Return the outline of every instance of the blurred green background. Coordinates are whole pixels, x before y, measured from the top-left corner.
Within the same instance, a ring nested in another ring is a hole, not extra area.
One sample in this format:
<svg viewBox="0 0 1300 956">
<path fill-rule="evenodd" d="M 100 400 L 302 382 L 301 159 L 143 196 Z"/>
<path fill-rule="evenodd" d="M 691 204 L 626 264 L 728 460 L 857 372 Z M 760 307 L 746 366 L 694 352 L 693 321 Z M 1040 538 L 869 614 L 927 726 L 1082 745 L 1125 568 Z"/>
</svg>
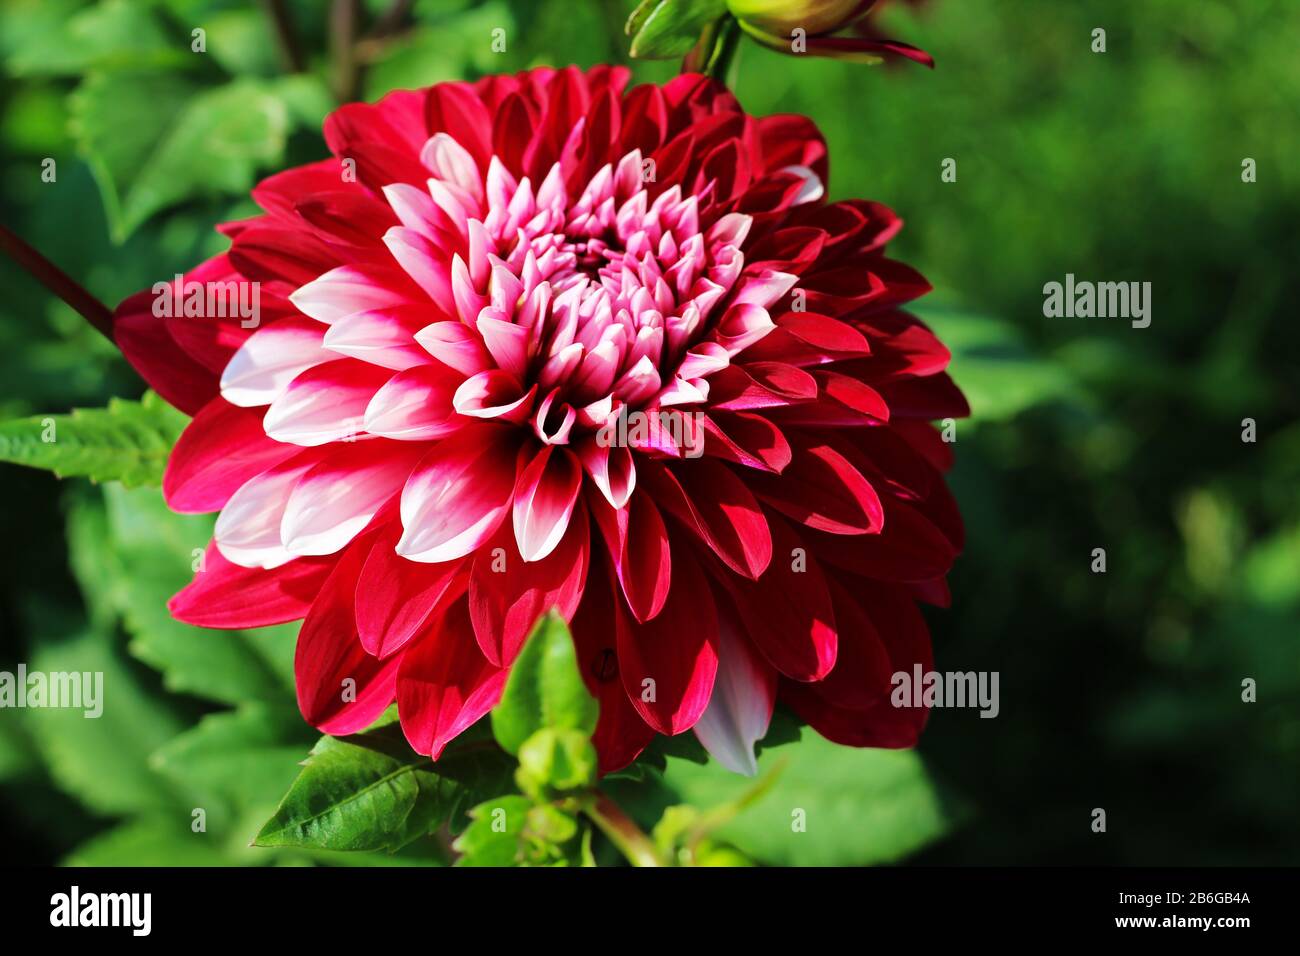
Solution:
<svg viewBox="0 0 1300 956">
<path fill-rule="evenodd" d="M 968 547 L 952 575 L 953 609 L 930 613 L 939 669 L 1000 671 L 1001 715 L 937 710 L 915 756 L 794 744 L 783 785 L 833 823 L 791 853 L 780 811 L 754 809 L 730 836 L 761 862 L 1272 864 L 1300 862 L 1300 389 L 1300 57 L 1300 6 L 1285 0 L 989 1 L 886 2 L 878 15 L 885 33 L 931 51 L 939 67 L 874 67 L 781 56 L 744 44 L 733 66 L 736 92 L 750 113 L 806 112 L 831 143 L 831 196 L 883 200 L 907 220 L 894 254 L 924 271 L 937 290 L 918 308 L 956 353 L 952 369 L 975 413 L 959 425 L 954 486 L 968 524 Z M 331 62 L 327 3 L 291 2 L 303 72 L 287 73 L 262 3 L 214 0 L 0 0 L 0 218 L 109 304 L 222 248 L 212 224 L 251 212 L 245 189 L 263 172 L 323 156 L 318 124 L 343 86 L 371 100 L 390 89 L 548 64 L 625 62 L 627 0 L 417 0 L 412 25 L 365 42 L 354 79 Z M 105 670 L 110 704 L 98 722 L 56 711 L 0 711 L 0 834 L 9 862 L 315 862 L 323 856 L 246 848 L 315 737 L 292 709 L 292 628 L 234 636 L 202 633 L 169 621 L 161 601 L 189 578 L 189 551 L 206 540 L 206 520 L 169 517 L 153 489 L 126 490 L 0 465 L 0 668 Z M 0 419 L 103 405 L 110 396 L 138 397 L 143 386 L 109 344 L 4 258 L 0 262 Z M 1042 317 L 1043 284 L 1065 277 L 1152 283 L 1153 323 Z M 628 793 L 633 803 L 718 800 L 744 785 L 686 765 L 661 786 Z M 371 32 L 392 4 L 364 2 L 358 32 Z M 637 79 L 665 81 L 676 63 L 636 63 Z M 210 840 L 191 839 L 191 807 L 206 807 Z M 206 55 L 190 52 L 192 28 L 205 29 Z M 1241 701 L 1242 679 L 1258 682 L 1258 702 Z M 1092 833 L 1092 809 L 1107 810 L 1107 832 Z M 957 182 L 940 180 L 943 159 L 957 160 Z M 1090 51 L 1096 27 L 1107 30 L 1107 52 Z M 1090 571 L 1097 547 L 1107 549 L 1107 572 Z M 43 159 L 56 160 L 57 181 L 41 181 Z M 1244 418 L 1256 421 L 1257 442 L 1242 442 Z M 492 52 L 493 29 L 506 30 L 506 52 Z M 1257 182 L 1242 182 L 1243 159 L 1255 160 Z"/>
</svg>

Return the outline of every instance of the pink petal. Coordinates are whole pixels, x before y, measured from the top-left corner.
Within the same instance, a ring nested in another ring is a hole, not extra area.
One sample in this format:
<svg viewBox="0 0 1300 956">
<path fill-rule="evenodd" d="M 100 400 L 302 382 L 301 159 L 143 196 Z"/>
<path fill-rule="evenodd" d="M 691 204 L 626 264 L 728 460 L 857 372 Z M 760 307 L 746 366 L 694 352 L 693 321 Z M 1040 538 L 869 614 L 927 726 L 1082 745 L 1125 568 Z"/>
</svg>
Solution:
<svg viewBox="0 0 1300 956">
<path fill-rule="evenodd" d="M 576 448 L 585 470 L 612 508 L 619 509 L 625 507 L 635 488 L 637 472 L 633 453 L 629 448 L 619 445 L 604 445 L 594 436 L 583 440 Z"/>
<path fill-rule="evenodd" d="M 429 324 L 430 316 L 438 314 L 427 305 L 408 305 L 355 313 L 340 319 L 325 332 L 324 346 L 336 354 L 363 360 L 372 364 L 399 371 L 428 362 L 428 355 L 415 341 L 414 334 Z"/>
<path fill-rule="evenodd" d="M 380 440 L 340 444 L 301 477 L 290 491 L 281 524 L 281 539 L 288 553 L 299 555 L 322 555 L 336 553 L 365 528 L 383 505 L 397 494 L 424 452 L 422 447 Z"/>
<path fill-rule="evenodd" d="M 413 301 L 408 291 L 409 283 L 402 280 L 400 273 L 392 269 L 349 265 L 334 268 L 299 288 L 289 296 L 290 301 L 303 313 L 323 323 L 331 324 L 351 314 L 401 306 Z"/>
<path fill-rule="evenodd" d="M 310 447 L 356 437 L 362 430 L 366 407 L 379 389 L 394 374 L 390 371 L 350 359 L 342 359 L 314 367 L 295 378 L 288 388 L 270 407 L 263 422 L 267 435 L 279 441 Z"/>
<path fill-rule="evenodd" d="M 487 314 L 478 316 L 476 327 L 483 339 L 484 344 L 499 368 L 520 379 L 527 375 L 528 359 L 529 332 L 526 328 Z"/>
<path fill-rule="evenodd" d="M 296 376 L 313 367 L 338 357 L 322 345 L 325 328 L 315 320 L 304 317 L 290 317 L 254 332 L 232 357 L 221 376 L 222 397 L 232 404 L 248 407 L 268 405 L 281 395 Z"/>
<path fill-rule="evenodd" d="M 396 548 L 397 554 L 417 562 L 440 563 L 468 555 L 491 536 L 507 515 L 515 483 L 515 463 L 518 439 L 512 429 L 486 425 L 468 428 L 438 443 L 417 466 L 402 492 L 400 512 L 404 533 Z"/>
<path fill-rule="evenodd" d="M 383 240 L 403 270 L 432 300 L 440 310 L 449 315 L 455 314 L 455 304 L 448 271 L 442 263 L 443 252 L 421 233 L 402 227 L 393 227 L 384 234 Z"/>
<path fill-rule="evenodd" d="M 514 491 L 513 526 L 520 554 L 525 562 L 540 561 L 553 551 L 565 533 L 581 486 L 582 470 L 576 456 L 569 450 L 548 444 L 541 449 L 519 475 Z"/>
<path fill-rule="evenodd" d="M 182 433 L 170 455 L 163 478 L 163 495 L 170 509 L 182 513 L 202 513 L 220 510 L 243 484 L 255 476 L 301 452 L 298 446 L 274 441 L 265 435 L 262 422 L 264 410 L 239 408 L 218 397 L 203 407 Z"/>
<path fill-rule="evenodd" d="M 406 441 L 427 441 L 451 434 L 465 423 L 457 417 L 452 399 L 463 379 L 459 373 L 438 364 L 416 366 L 397 373 L 377 391 L 365 409 L 362 426 L 368 434 Z"/>
<path fill-rule="evenodd" d="M 496 420 L 518 424 L 526 420 L 531 410 L 536 385 L 524 392 L 515 376 L 501 369 L 491 369 L 472 376 L 459 385 L 453 397 L 453 406 L 460 414 L 476 418 Z"/>
<path fill-rule="evenodd" d="M 415 334 L 415 341 L 438 361 L 469 376 L 490 368 L 492 364 L 492 359 L 477 332 L 458 321 L 447 320 L 430 324 Z"/>
<path fill-rule="evenodd" d="M 276 568 L 298 557 L 285 548 L 281 536 L 281 526 L 290 495 L 300 479 L 320 461 L 325 453 L 309 450 L 258 475 L 241 486 L 224 506 L 216 521 L 213 537 L 223 556 L 233 563 L 246 567 Z"/>
</svg>

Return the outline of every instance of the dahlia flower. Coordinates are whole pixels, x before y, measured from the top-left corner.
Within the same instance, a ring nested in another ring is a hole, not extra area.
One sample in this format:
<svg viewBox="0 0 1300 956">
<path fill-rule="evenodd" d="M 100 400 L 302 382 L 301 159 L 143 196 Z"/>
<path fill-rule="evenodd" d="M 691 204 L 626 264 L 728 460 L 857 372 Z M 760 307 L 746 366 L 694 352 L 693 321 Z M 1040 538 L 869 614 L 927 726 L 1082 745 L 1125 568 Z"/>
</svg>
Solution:
<svg viewBox="0 0 1300 956">
<path fill-rule="evenodd" d="M 828 739 L 856 746 L 909 746 L 926 714 L 889 706 L 890 673 L 932 663 L 919 601 L 946 602 L 945 574 L 961 546 L 961 521 L 941 475 L 950 456 L 929 420 L 966 414 L 965 401 L 943 370 L 950 355 L 924 324 L 898 308 L 929 289 L 923 277 L 883 254 L 901 222 L 875 202 L 826 202 L 827 147 L 804 116 L 748 117 L 727 90 L 696 74 L 629 89 L 624 69 L 546 69 L 403 92 L 336 110 L 323 127 L 332 158 L 272 175 L 252 191 L 264 214 L 220 227 L 231 248 L 181 277 L 184 284 L 257 284 L 258 317 L 156 315 L 150 291 L 128 298 L 115 312 L 115 340 L 156 391 L 193 417 L 167 463 L 163 495 L 176 512 L 219 512 L 203 570 L 169 605 L 176 618 L 206 627 L 245 628 L 304 618 L 296 650 L 297 697 L 305 720 L 329 734 L 357 732 L 395 702 L 410 745 L 433 758 L 496 703 L 512 662 L 538 616 L 554 606 L 570 622 L 585 680 L 601 706 L 595 739 L 603 772 L 629 764 L 655 736 L 693 730 L 724 765 L 748 772 L 778 699 Z M 612 428 L 639 415 L 677 427 Z"/>
</svg>

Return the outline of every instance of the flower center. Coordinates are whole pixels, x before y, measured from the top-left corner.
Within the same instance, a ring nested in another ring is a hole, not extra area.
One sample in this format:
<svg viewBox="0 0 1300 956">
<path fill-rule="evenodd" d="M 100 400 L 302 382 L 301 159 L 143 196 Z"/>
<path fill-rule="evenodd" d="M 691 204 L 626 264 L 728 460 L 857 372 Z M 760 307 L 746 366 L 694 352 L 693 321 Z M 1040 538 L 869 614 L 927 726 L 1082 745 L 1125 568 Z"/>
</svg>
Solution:
<svg viewBox="0 0 1300 956">
<path fill-rule="evenodd" d="M 515 377 L 520 394 L 532 391 L 534 428 L 544 437 L 597 428 L 623 410 L 702 401 L 707 393 L 700 385 L 703 368 L 682 367 L 688 351 L 709 331 L 715 309 L 737 282 L 744 260 L 739 248 L 750 223 L 748 216 L 726 216 L 706 232 L 701 229 L 698 196 L 684 197 L 675 185 L 651 198 L 638 151 L 598 171 L 576 199 L 570 200 L 558 163 L 535 190 L 527 178 L 517 182 L 494 158 L 483 186 L 485 215 L 476 204 L 465 212 L 464 237 L 468 260 L 452 264 L 459 317 L 479 330 L 498 365 Z"/>
</svg>

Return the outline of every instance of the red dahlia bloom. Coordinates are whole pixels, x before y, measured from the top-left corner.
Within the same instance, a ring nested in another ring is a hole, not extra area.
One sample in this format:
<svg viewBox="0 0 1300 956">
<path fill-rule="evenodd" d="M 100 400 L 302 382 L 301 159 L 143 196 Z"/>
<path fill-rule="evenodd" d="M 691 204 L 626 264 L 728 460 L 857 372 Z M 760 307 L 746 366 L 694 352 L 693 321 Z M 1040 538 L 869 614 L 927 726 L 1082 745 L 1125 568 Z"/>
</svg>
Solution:
<svg viewBox="0 0 1300 956">
<path fill-rule="evenodd" d="M 929 638 L 916 601 L 945 602 L 944 576 L 961 545 L 961 521 L 941 475 L 949 455 L 928 420 L 967 413 L 963 398 L 943 371 L 950 355 L 922 323 L 897 308 L 929 289 L 920 275 L 883 254 L 900 221 L 874 202 L 825 203 L 826 145 L 803 116 L 748 117 L 728 91 L 698 75 L 626 90 L 626 70 L 545 70 L 391 94 L 375 105 L 348 104 L 325 121 L 333 158 L 271 176 L 252 193 L 266 214 L 222 227 L 232 247 L 185 276 L 185 283 L 258 283 L 261 321 L 154 315 L 158 296 L 140 292 L 117 309 L 115 334 L 125 354 L 161 394 L 194 417 L 169 459 L 163 493 L 177 512 L 220 512 L 204 570 L 170 604 L 177 618 L 209 627 L 249 627 L 304 618 L 296 654 L 298 701 L 308 722 L 335 735 L 364 728 L 395 700 L 410 744 L 434 756 L 496 703 L 511 664 L 538 615 L 553 605 L 571 622 L 585 679 L 602 706 L 595 740 L 604 771 L 627 765 L 655 735 L 693 730 L 726 766 L 748 771 L 778 697 L 828 739 L 859 746 L 909 746 L 926 715 L 889 706 L 892 672 L 930 663 Z"/>
</svg>

